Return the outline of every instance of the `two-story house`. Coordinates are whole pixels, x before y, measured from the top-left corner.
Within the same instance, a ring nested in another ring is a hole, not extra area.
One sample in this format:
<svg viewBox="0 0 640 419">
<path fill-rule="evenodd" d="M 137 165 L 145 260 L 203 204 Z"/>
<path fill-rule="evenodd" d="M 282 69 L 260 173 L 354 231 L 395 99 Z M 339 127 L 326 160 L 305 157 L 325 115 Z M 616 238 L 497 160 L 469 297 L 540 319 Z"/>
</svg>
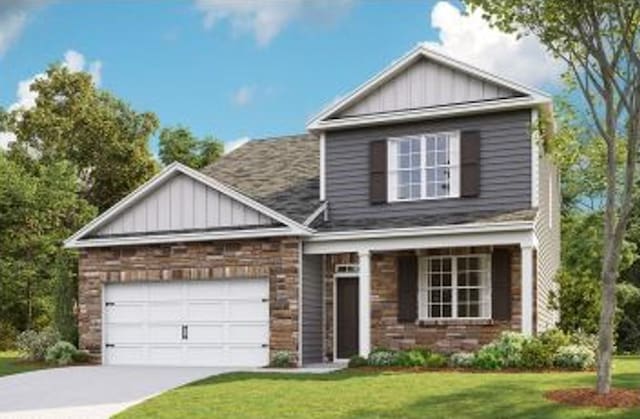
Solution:
<svg viewBox="0 0 640 419">
<path fill-rule="evenodd" d="M 557 170 L 547 157 L 538 121 L 551 120 L 551 100 L 546 94 L 483 71 L 430 50 L 420 45 L 310 121 L 306 134 L 251 141 L 200 172 L 174 163 L 67 240 L 66 246 L 79 249 L 79 316 L 80 346 L 102 356 L 104 364 L 264 366 L 276 351 L 290 351 L 301 364 L 345 359 L 355 354 L 367 355 L 373 348 L 429 347 L 442 352 L 477 349 L 506 329 L 532 335 L 554 325 L 558 314 L 549 307 L 549 297 L 555 286 L 553 278 L 559 263 L 559 187 Z"/>
</svg>

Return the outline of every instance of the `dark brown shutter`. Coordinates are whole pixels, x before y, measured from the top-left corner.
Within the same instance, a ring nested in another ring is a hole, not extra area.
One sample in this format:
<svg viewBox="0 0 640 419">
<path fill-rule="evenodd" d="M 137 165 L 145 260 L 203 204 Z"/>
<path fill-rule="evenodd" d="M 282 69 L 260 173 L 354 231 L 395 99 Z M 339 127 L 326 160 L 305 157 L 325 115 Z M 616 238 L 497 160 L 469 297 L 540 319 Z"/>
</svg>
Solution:
<svg viewBox="0 0 640 419">
<path fill-rule="evenodd" d="M 511 252 L 507 249 L 495 249 L 492 254 L 492 309 L 492 317 L 494 320 L 507 321 L 511 319 Z"/>
<path fill-rule="evenodd" d="M 460 193 L 461 197 L 476 197 L 479 195 L 480 183 L 480 140 L 481 136 L 479 131 L 462 131 L 460 144 L 461 174 Z"/>
<path fill-rule="evenodd" d="M 398 315 L 397 318 L 399 322 L 414 322 L 417 318 L 417 294 L 418 266 L 417 256 L 413 255 L 399 256 L 397 260 L 398 265 L 397 268 Z"/>
<path fill-rule="evenodd" d="M 370 143 L 370 200 L 371 204 L 381 204 L 387 202 L 387 140 L 377 140 Z"/>
</svg>

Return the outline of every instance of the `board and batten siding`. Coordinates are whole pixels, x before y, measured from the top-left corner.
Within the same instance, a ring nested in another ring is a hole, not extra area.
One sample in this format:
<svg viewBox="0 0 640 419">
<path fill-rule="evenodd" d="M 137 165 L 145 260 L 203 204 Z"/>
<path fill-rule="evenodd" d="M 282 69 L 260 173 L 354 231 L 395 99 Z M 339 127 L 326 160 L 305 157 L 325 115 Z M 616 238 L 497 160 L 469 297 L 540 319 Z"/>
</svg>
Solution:
<svg viewBox="0 0 640 419">
<path fill-rule="evenodd" d="M 156 232 L 190 230 L 250 226 L 266 226 L 276 224 L 271 218 L 186 175 L 180 174 L 172 177 L 142 198 L 108 224 L 97 231 L 96 236 L 149 233 Z"/>
<path fill-rule="evenodd" d="M 303 255 L 302 280 L 302 364 L 317 363 L 323 362 L 323 257 L 320 255 Z"/>
<path fill-rule="evenodd" d="M 429 60 L 425 58 L 421 58 L 399 74 L 374 90 L 362 99 L 341 113 L 339 117 L 345 117 L 402 110 L 499 99 L 517 97 L 518 93 L 509 89 L 441 64 Z"/>
<path fill-rule="evenodd" d="M 444 213 L 462 213 L 470 211 L 505 211 L 531 208 L 531 152 L 530 111 L 524 110 L 419 122 L 327 132 L 325 141 L 326 147 L 326 193 L 332 220 L 338 221 L 394 217 L 438 215 Z M 369 198 L 369 142 L 394 137 L 453 130 L 478 130 L 480 134 L 480 194 L 473 198 L 452 198 L 436 200 L 423 200 L 372 205 Z"/>
<path fill-rule="evenodd" d="M 560 266 L 561 239 L 560 234 L 560 187 L 557 167 L 551 162 L 547 156 L 542 156 L 539 161 L 539 205 L 534 228 L 538 243 L 536 263 L 537 272 L 536 293 L 536 331 L 541 332 L 553 327 L 559 319 L 559 311 L 549 306 L 551 293 L 558 293 L 558 285 L 554 278 Z"/>
</svg>

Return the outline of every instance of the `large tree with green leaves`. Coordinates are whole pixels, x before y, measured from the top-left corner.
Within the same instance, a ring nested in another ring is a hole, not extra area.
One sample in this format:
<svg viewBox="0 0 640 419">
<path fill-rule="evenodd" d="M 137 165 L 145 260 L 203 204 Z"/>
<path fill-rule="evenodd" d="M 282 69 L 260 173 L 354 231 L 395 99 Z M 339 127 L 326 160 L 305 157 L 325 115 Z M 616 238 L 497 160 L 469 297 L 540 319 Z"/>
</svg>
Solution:
<svg viewBox="0 0 640 419">
<path fill-rule="evenodd" d="M 640 130 L 640 4 L 635 0 L 465 0 L 473 7 L 480 7 L 488 20 L 502 30 L 535 36 L 557 57 L 566 63 L 571 80 L 577 87 L 582 108 L 589 116 L 589 127 L 603 142 L 607 155 L 604 170 L 606 182 L 603 229 L 601 280 L 602 300 L 599 328 L 599 342 L 597 391 L 601 394 L 609 393 L 611 385 L 611 367 L 613 351 L 613 332 L 616 307 L 616 282 L 618 278 L 623 243 L 634 202 L 635 193 L 637 153 Z M 624 149 L 623 164 L 619 163 L 617 157 L 620 149 Z"/>
<path fill-rule="evenodd" d="M 82 72 L 71 72 L 65 66 L 53 65 L 31 85 L 31 90 L 37 93 L 36 105 L 29 109 L 20 109 L 10 113 L 8 126 L 18 139 L 11 146 L 12 158 L 21 160 L 24 166 L 41 165 L 67 160 L 75 166 L 82 185 L 81 195 L 102 211 L 108 208 L 154 174 L 158 167 L 148 147 L 149 139 L 159 126 L 158 118 L 151 112 L 138 113 L 127 104 L 105 91 L 96 88 L 89 74 Z"/>
<path fill-rule="evenodd" d="M 159 156 L 162 163 L 169 164 L 176 161 L 196 169 L 202 168 L 218 159 L 224 153 L 224 145 L 221 141 L 210 136 L 199 139 L 187 128 L 182 126 L 162 128 L 159 138 Z"/>
</svg>

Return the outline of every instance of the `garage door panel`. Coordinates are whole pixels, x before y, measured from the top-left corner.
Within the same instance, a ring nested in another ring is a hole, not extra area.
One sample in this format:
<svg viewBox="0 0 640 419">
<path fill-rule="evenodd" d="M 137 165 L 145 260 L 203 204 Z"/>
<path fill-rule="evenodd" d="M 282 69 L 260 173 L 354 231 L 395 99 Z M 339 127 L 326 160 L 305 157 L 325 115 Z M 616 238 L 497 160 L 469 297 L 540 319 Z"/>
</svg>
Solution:
<svg viewBox="0 0 640 419">
<path fill-rule="evenodd" d="M 149 343 L 176 343 L 182 341 L 181 334 L 181 325 L 177 324 L 151 324 L 151 323 L 147 325 L 148 335 L 148 339 L 147 339 Z"/>
<path fill-rule="evenodd" d="M 179 301 L 174 301 L 170 302 L 150 302 L 148 305 L 148 321 L 173 321 L 180 322 L 183 318 L 183 304 Z"/>
<path fill-rule="evenodd" d="M 187 316 L 186 318 L 187 322 L 192 321 L 209 321 L 213 320 L 224 321 L 226 314 L 226 304 L 222 301 L 218 301 L 214 302 L 187 302 Z"/>
<path fill-rule="evenodd" d="M 264 348 L 255 346 L 234 346 L 228 346 L 228 366 L 242 366 L 249 365 L 262 366 L 268 364 L 268 348 Z"/>
<path fill-rule="evenodd" d="M 205 346 L 192 346 L 190 345 L 186 347 L 185 354 L 185 364 L 191 366 L 209 365 L 214 366 L 226 366 L 225 353 L 224 347 L 221 345 L 213 346 L 215 345 Z"/>
<path fill-rule="evenodd" d="M 211 324 L 207 325 L 199 324 L 190 324 L 188 330 L 188 339 L 189 343 L 200 343 L 225 342 L 225 324 Z"/>
<path fill-rule="evenodd" d="M 138 303 L 120 303 L 116 304 L 105 306 L 106 315 L 110 322 L 119 323 L 139 323 L 141 319 L 143 319 L 145 315 L 145 308 L 144 304 Z"/>
<path fill-rule="evenodd" d="M 129 323 L 127 324 L 113 324 L 111 323 L 108 325 L 109 329 L 109 343 L 139 343 L 145 340 L 145 334 L 144 325 L 140 323 L 136 324 Z"/>
<path fill-rule="evenodd" d="M 223 299 L 227 298 L 229 289 L 229 281 L 217 280 L 213 280 L 211 281 L 194 282 L 189 284 L 186 291 L 186 299 Z"/>
<path fill-rule="evenodd" d="M 229 303 L 229 318 L 239 321 L 262 321 L 266 319 L 265 315 L 268 316 L 268 304 L 261 301 L 234 301 L 233 303 Z"/>
<path fill-rule="evenodd" d="M 181 300 L 183 297 L 183 293 L 184 283 L 174 282 L 168 282 L 164 283 L 158 283 L 150 284 L 148 292 L 149 294 L 149 301 L 154 301 Z"/>
<path fill-rule="evenodd" d="M 142 346 L 119 346 L 112 348 L 107 348 L 105 353 L 106 363 L 114 365 L 138 365 L 146 363 L 146 349 Z"/>
<path fill-rule="evenodd" d="M 256 299 L 261 299 L 268 295 L 268 282 L 261 280 L 250 280 L 235 280 L 229 282 L 229 293 L 231 298 Z"/>
<path fill-rule="evenodd" d="M 228 342 L 239 343 L 252 343 L 260 345 L 268 343 L 269 336 L 268 335 L 268 324 L 262 323 L 257 324 L 233 324 L 228 326 Z"/>
<path fill-rule="evenodd" d="M 183 365 L 183 349 L 181 345 L 169 346 L 150 345 L 148 348 L 148 363 L 152 365 Z"/>
<path fill-rule="evenodd" d="M 147 286 L 145 284 L 128 283 L 124 284 L 109 284 L 107 288 L 106 296 L 106 301 L 146 301 Z"/>
</svg>

